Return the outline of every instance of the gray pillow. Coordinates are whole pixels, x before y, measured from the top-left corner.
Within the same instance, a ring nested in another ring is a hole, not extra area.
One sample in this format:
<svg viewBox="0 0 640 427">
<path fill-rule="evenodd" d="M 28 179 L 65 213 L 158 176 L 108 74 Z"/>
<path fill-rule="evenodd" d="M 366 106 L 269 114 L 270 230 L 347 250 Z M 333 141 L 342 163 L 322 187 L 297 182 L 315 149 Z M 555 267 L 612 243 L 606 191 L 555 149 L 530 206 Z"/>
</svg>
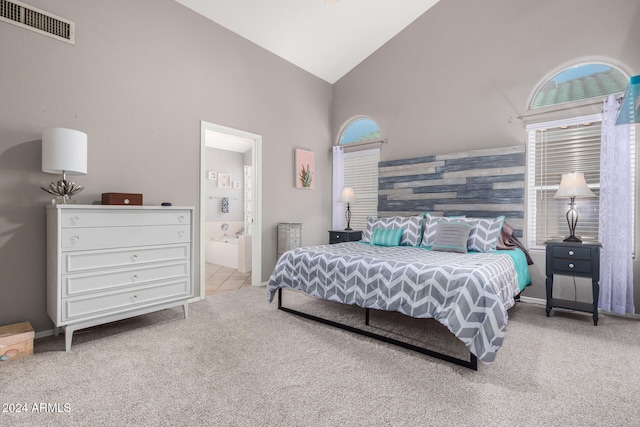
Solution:
<svg viewBox="0 0 640 427">
<path fill-rule="evenodd" d="M 461 222 L 441 222 L 436 225 L 436 229 L 433 243 L 431 249 L 435 251 L 440 251 L 462 253 L 467 253 L 467 243 L 472 227 L 470 224 Z"/>
<path fill-rule="evenodd" d="M 448 217 L 434 216 L 428 213 L 427 213 L 424 220 L 424 225 L 423 230 L 422 241 L 421 246 L 432 246 L 433 244 L 438 224 L 442 223 L 457 222 L 465 222 L 460 220 L 463 216 Z"/>
</svg>

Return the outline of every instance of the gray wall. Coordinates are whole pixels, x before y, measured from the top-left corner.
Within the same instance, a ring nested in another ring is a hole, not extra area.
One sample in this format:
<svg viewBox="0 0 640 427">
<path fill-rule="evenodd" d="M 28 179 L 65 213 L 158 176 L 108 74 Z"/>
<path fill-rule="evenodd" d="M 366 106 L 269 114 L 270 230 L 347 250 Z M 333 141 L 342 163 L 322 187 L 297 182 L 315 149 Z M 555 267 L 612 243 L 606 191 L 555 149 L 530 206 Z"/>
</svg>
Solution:
<svg viewBox="0 0 640 427">
<path fill-rule="evenodd" d="M 343 124 L 355 115 L 368 115 L 374 119 L 389 142 L 381 147 L 381 161 L 387 161 L 482 149 L 522 145 L 525 141 L 525 122 L 516 118 L 526 114 L 532 93 L 540 83 L 564 67 L 586 60 L 601 60 L 616 65 L 632 76 L 640 73 L 640 3 L 636 0 L 539 0 L 442 0 L 334 85 L 334 107 L 332 111 L 332 134 L 336 139 Z M 528 288 L 525 295 L 544 299 L 544 254 L 536 254 L 532 273 L 534 285 Z M 636 260 L 634 269 L 636 310 L 640 312 L 640 263 Z M 601 104 L 592 107 L 564 111 L 563 116 L 600 112 Z M 573 297 L 573 283 L 562 295 Z M 527 118 L 531 121 L 546 118 L 541 115 Z M 578 297 L 590 298 L 589 289 Z"/>
<path fill-rule="evenodd" d="M 156 205 L 164 201 L 197 207 L 199 213 L 200 157 L 200 120 L 263 135 L 263 280 L 267 279 L 276 261 L 276 224 L 281 221 L 300 221 L 304 223 L 303 244 L 314 244 L 326 241 L 331 219 L 330 119 L 332 86 L 171 0 L 58 0 L 28 0 L 29 4 L 76 22 L 76 44 L 73 46 L 0 21 L 0 223 L 0 325 L 29 320 L 38 332 L 52 327 L 45 309 L 45 207 L 51 198 L 38 187 L 58 178 L 41 172 L 41 129 L 52 126 L 67 127 L 87 132 L 89 140 L 88 174 L 73 179 L 87 188 L 77 196 L 77 203 L 94 203 L 102 192 L 143 192 L 145 204 Z M 299 191 L 293 187 L 295 147 L 316 151 L 316 190 Z M 196 293 L 200 280 L 196 271 Z"/>
</svg>

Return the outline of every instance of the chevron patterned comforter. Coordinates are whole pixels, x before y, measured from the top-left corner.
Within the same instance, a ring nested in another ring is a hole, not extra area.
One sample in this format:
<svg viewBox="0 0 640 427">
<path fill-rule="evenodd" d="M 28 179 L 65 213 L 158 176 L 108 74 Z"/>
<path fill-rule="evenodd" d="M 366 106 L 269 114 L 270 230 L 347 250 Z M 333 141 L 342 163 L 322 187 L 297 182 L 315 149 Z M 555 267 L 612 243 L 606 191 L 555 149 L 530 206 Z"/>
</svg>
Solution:
<svg viewBox="0 0 640 427">
<path fill-rule="evenodd" d="M 514 296 L 519 292 L 517 274 L 512 260 L 508 255 L 492 253 L 463 254 L 431 251 L 420 247 L 389 247 L 373 246 L 356 242 L 300 248 L 286 252 L 278 261 L 268 283 L 268 300 L 272 301 L 278 288 L 285 287 L 302 291 L 314 297 L 381 310 L 395 311 L 417 318 L 434 318 L 449 329 L 483 363 L 492 364 L 505 336 L 508 319 L 507 310 L 514 305 Z"/>
</svg>

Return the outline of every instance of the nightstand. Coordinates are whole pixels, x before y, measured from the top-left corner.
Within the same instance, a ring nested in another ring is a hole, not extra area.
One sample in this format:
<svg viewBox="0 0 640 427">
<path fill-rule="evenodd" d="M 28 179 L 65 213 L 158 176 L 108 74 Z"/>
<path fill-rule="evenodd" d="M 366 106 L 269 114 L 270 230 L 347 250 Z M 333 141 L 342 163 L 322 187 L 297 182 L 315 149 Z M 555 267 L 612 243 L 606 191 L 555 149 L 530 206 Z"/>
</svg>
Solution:
<svg viewBox="0 0 640 427">
<path fill-rule="evenodd" d="M 594 325 L 598 323 L 598 302 L 599 296 L 600 254 L 601 244 L 597 242 L 586 242 L 578 243 L 552 240 L 545 242 L 546 250 L 546 314 L 549 318 L 551 309 L 555 307 L 584 312 L 592 313 Z M 554 274 L 592 278 L 592 288 L 593 302 L 589 303 L 553 298 L 553 284 Z"/>
<path fill-rule="evenodd" d="M 358 241 L 362 239 L 362 231 L 350 230 L 351 231 L 343 230 L 330 230 L 329 233 L 330 236 L 329 241 L 330 244 L 340 243 L 343 242 Z"/>
</svg>

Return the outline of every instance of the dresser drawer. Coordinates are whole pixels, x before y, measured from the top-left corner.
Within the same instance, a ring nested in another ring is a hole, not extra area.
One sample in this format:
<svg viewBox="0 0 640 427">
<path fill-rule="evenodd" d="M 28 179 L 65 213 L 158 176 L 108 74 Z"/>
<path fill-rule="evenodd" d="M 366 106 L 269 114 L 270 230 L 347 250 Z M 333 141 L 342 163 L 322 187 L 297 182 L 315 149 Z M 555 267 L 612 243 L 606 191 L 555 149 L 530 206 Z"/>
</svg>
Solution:
<svg viewBox="0 0 640 427">
<path fill-rule="evenodd" d="M 76 320 L 113 314 L 144 306 L 181 299 L 191 295 L 190 282 L 188 278 L 184 280 L 151 285 L 136 289 L 110 293 L 92 294 L 81 297 L 62 299 L 62 321 Z"/>
<path fill-rule="evenodd" d="M 190 225 L 169 225 L 165 226 L 138 226 L 116 227 L 76 228 L 61 229 L 61 250 L 76 250 L 103 249 L 121 247 L 144 246 L 191 242 L 191 230 Z"/>
<path fill-rule="evenodd" d="M 126 210 L 110 209 L 103 210 L 71 209 L 66 209 L 61 214 L 61 228 L 68 228 L 99 227 L 154 225 L 170 225 L 191 224 L 191 216 L 189 211 L 178 210 L 152 211 L 144 209 L 136 210 L 135 208 Z"/>
<path fill-rule="evenodd" d="M 553 269 L 556 273 L 565 272 L 571 274 L 581 273 L 582 274 L 587 274 L 591 273 L 592 263 L 588 260 L 580 260 L 553 258 Z"/>
<path fill-rule="evenodd" d="M 590 260 L 591 256 L 591 250 L 588 248 L 566 247 L 562 246 L 555 246 L 553 249 L 553 256 L 556 258 L 579 259 L 582 260 Z"/>
<path fill-rule="evenodd" d="M 139 267 L 128 269 L 98 271 L 90 274 L 84 274 L 66 275 L 62 277 L 62 298 L 88 293 L 104 291 L 116 289 L 134 285 L 143 285 L 164 280 L 171 280 L 189 277 L 190 273 L 189 262 L 158 265 L 150 265 L 146 267 Z"/>
<path fill-rule="evenodd" d="M 160 262 L 172 262 L 190 259 L 189 244 L 152 247 L 145 247 L 121 250 L 106 250 L 67 252 L 62 252 L 62 265 L 61 274 L 84 272 L 91 270 L 103 268 L 114 268 Z"/>
</svg>

